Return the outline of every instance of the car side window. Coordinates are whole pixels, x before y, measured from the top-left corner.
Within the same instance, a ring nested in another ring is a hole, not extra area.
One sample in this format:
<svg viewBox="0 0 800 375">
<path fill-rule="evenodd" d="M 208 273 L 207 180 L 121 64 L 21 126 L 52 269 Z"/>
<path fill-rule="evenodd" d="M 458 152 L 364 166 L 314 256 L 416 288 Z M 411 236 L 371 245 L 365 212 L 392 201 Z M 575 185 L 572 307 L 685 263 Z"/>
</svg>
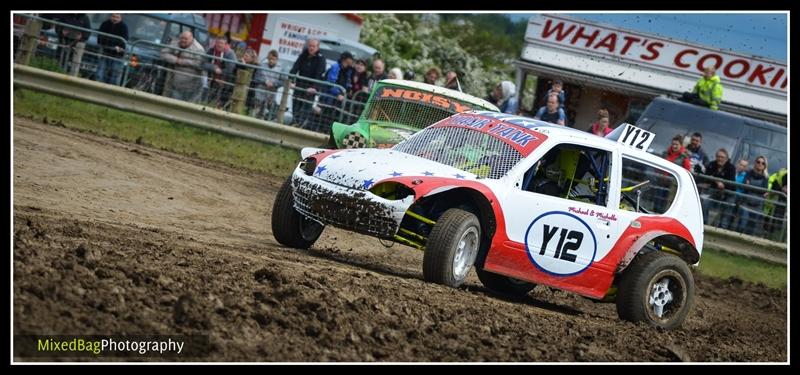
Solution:
<svg viewBox="0 0 800 375">
<path fill-rule="evenodd" d="M 607 151 L 589 147 L 570 144 L 560 144 L 550 150 L 525 173 L 523 179 L 522 190 L 542 194 L 604 206 L 607 206 L 611 158 L 611 153 Z"/>
<path fill-rule="evenodd" d="M 671 173 L 664 169 L 640 162 L 623 156 L 622 161 L 622 172 L 620 209 L 651 214 L 664 214 L 671 206 L 676 195 L 678 185 L 676 177 Z"/>
</svg>

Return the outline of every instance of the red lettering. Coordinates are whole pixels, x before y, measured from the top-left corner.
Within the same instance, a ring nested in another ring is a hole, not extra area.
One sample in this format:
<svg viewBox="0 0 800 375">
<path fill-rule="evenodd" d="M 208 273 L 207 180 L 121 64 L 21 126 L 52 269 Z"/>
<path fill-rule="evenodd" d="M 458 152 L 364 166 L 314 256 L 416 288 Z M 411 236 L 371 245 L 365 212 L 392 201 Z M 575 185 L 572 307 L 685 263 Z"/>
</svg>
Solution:
<svg viewBox="0 0 800 375">
<path fill-rule="evenodd" d="M 469 106 L 463 105 L 457 102 L 453 101 L 450 103 L 455 107 L 455 111 L 458 113 L 460 113 L 465 112 L 471 109 Z"/>
<path fill-rule="evenodd" d="M 450 101 L 442 97 L 436 96 L 434 96 L 432 102 L 435 105 L 439 106 L 443 108 L 448 109 L 450 108 Z"/>
<path fill-rule="evenodd" d="M 775 87 L 775 86 L 779 80 L 784 74 L 784 69 L 780 69 L 773 78 L 770 83 L 770 87 Z M 784 84 L 785 86 L 785 82 L 784 80 Z"/>
<path fill-rule="evenodd" d="M 405 90 L 401 89 L 398 89 L 384 88 L 381 93 L 381 98 L 389 97 L 400 98 L 402 97 Z"/>
<path fill-rule="evenodd" d="M 560 22 L 555 26 L 551 28 L 552 20 L 548 19 L 546 22 L 542 32 L 542 38 L 547 39 L 554 31 L 556 34 L 555 40 L 559 42 L 561 41 L 571 34 L 575 27 L 575 25 L 571 25 L 565 32 L 564 29 L 564 23 Z"/>
<path fill-rule="evenodd" d="M 767 81 L 764 75 L 766 73 L 768 73 L 775 69 L 771 66 L 765 69 L 765 68 L 762 64 L 758 64 L 748 78 L 748 82 L 753 83 L 757 77 L 760 85 L 765 85 Z"/>
<path fill-rule="evenodd" d="M 783 82 L 780 88 L 783 89 L 785 89 L 787 85 L 788 77 L 787 77 Z"/>
<path fill-rule="evenodd" d="M 649 56 L 643 54 L 639 57 L 644 60 L 651 61 L 657 59 L 660 53 L 657 49 L 664 47 L 664 44 L 660 42 L 655 42 L 648 44 L 646 48 L 648 52 L 650 52 Z"/>
<path fill-rule="evenodd" d="M 714 64 L 714 68 L 717 69 L 722 65 L 722 58 L 720 55 L 711 53 L 713 54 L 708 54 L 704 56 L 698 61 L 697 66 L 698 70 L 702 72 L 705 68 L 705 61 L 709 59 L 713 59 L 717 61 Z"/>
<path fill-rule="evenodd" d="M 431 94 L 423 94 L 421 100 L 421 101 L 426 102 L 430 102 L 433 95 Z"/>
<path fill-rule="evenodd" d="M 585 47 L 589 47 L 593 42 L 599 33 L 599 30 L 595 30 L 592 34 L 588 35 L 587 34 L 583 34 L 584 28 L 585 27 L 580 27 L 571 41 L 571 44 L 577 44 L 575 43 L 580 39 L 587 39 L 587 41 L 585 45 Z"/>
<path fill-rule="evenodd" d="M 610 53 L 614 53 L 616 43 L 617 39 L 617 35 L 615 33 L 611 33 L 600 41 L 594 48 L 595 49 L 602 47 L 607 48 Z"/>
<path fill-rule="evenodd" d="M 635 37 L 629 36 L 625 36 L 622 38 L 626 41 L 623 47 L 620 52 L 621 55 L 625 55 L 633 43 L 637 43 L 641 41 L 641 39 Z"/>
<path fill-rule="evenodd" d="M 747 73 L 750 69 L 750 65 L 748 61 L 741 59 L 737 59 L 727 63 L 723 71 L 723 74 L 730 78 L 737 78 L 741 77 Z M 737 73 L 732 73 L 732 67 L 737 65 L 741 65 L 741 70 Z"/>
<path fill-rule="evenodd" d="M 680 52 L 675 56 L 674 63 L 677 66 L 681 68 L 688 68 L 692 65 L 682 62 L 682 58 L 683 56 L 688 54 L 697 55 L 699 51 L 692 49 L 687 49 Z"/>
<path fill-rule="evenodd" d="M 403 98 L 410 100 L 419 101 L 422 99 L 422 94 L 418 92 L 414 91 L 405 91 L 407 92 L 403 93 Z"/>
</svg>

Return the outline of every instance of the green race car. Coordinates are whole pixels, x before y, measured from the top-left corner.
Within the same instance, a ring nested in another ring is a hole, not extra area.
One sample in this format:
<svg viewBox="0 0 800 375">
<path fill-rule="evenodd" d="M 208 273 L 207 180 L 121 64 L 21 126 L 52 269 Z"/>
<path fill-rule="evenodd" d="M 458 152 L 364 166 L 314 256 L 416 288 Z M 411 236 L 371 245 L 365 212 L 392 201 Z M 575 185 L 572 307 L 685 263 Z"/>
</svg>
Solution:
<svg viewBox="0 0 800 375">
<path fill-rule="evenodd" d="M 377 82 L 357 122 L 351 125 L 334 122 L 331 129 L 330 147 L 343 148 L 388 148 L 406 139 L 421 129 L 457 113 L 473 110 L 485 110 L 499 112 L 497 107 L 485 100 L 461 92 L 419 82 L 389 79 Z"/>
</svg>

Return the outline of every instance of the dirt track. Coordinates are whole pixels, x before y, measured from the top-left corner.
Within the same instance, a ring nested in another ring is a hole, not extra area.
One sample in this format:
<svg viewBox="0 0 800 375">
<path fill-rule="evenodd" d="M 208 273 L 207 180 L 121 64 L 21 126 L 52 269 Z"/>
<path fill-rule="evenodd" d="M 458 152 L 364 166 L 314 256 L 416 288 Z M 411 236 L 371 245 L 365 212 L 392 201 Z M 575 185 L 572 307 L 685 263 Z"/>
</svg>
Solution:
<svg viewBox="0 0 800 375">
<path fill-rule="evenodd" d="M 523 300 L 507 300 L 487 292 L 473 274 L 465 288 L 456 290 L 422 281 L 420 252 L 399 245 L 386 249 L 373 239 L 329 228 L 310 252 L 284 248 L 273 240 L 269 223 L 274 195 L 283 180 L 18 118 L 14 122 L 13 198 L 14 210 L 14 334 L 208 334 L 213 351 L 201 361 L 757 361 L 787 361 L 786 293 L 734 280 L 715 280 L 695 274 L 698 293 L 694 310 L 681 330 L 666 332 L 617 320 L 614 304 L 596 304 L 584 298 L 539 286 Z"/>
</svg>

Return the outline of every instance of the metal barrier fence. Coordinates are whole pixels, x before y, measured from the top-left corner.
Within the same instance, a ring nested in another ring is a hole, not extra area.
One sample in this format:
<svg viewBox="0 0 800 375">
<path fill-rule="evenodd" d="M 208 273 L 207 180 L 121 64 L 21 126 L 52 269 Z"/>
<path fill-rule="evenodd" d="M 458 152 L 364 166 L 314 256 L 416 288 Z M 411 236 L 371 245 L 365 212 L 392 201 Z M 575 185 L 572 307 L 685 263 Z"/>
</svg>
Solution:
<svg viewBox="0 0 800 375">
<path fill-rule="evenodd" d="M 704 224 L 773 241 L 786 242 L 787 221 L 786 217 L 787 197 L 784 193 L 755 186 L 743 184 L 710 176 L 693 173 L 700 195 L 703 212 Z M 674 189 L 654 183 L 648 187 L 649 191 L 642 195 L 642 207 L 662 207 L 666 209 L 674 195 Z M 653 182 L 660 181 L 664 177 L 655 172 L 626 169 L 623 174 L 643 176 L 639 181 L 623 178 L 623 186 L 634 185 L 644 180 L 649 180 Z M 735 189 L 722 191 L 716 187 L 716 181 Z"/>
<path fill-rule="evenodd" d="M 22 13 L 19 17 L 29 21 L 24 25 L 15 25 L 15 51 L 18 63 L 28 65 L 33 57 L 38 58 L 37 65 L 48 70 L 67 72 L 73 75 L 201 104 L 236 113 L 328 134 L 333 121 L 353 123 L 364 108 L 360 98 L 344 98 L 339 101 L 335 92 L 346 93 L 345 87 L 329 82 L 285 73 L 270 69 L 265 64 L 255 65 L 213 56 L 202 52 L 178 48 L 177 44 L 167 45 L 144 40 L 129 42 L 120 37 Z M 73 29 L 90 36 L 84 42 L 60 43 L 56 33 L 41 27 L 49 23 L 64 29 Z M 105 56 L 95 41 L 99 35 L 123 42 L 126 48 L 120 57 Z M 194 67 L 176 65 L 176 60 L 169 58 L 169 54 L 192 57 L 203 62 Z M 177 76 L 183 83 L 194 81 L 202 85 L 198 89 L 197 84 L 184 86 L 187 95 L 175 91 L 174 80 Z M 225 66 L 225 72 L 217 75 L 216 66 Z M 112 72 L 102 78 L 96 73 L 103 70 Z"/>
</svg>

